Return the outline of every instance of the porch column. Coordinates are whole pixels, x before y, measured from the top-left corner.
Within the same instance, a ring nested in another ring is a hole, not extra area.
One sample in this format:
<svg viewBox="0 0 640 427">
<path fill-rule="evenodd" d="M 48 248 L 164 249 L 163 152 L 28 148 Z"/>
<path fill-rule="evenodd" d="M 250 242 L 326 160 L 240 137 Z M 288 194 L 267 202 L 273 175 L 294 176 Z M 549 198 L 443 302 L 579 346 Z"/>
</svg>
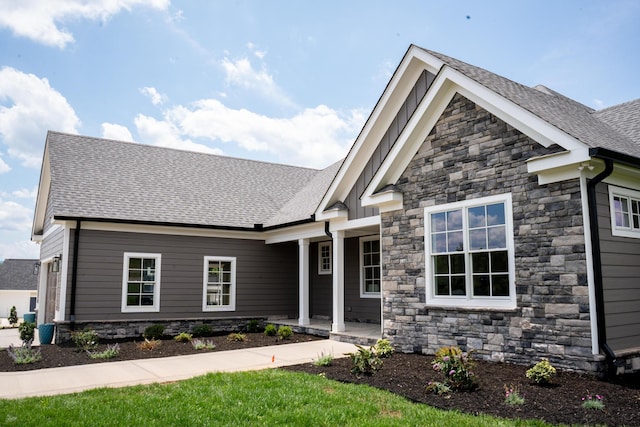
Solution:
<svg viewBox="0 0 640 427">
<path fill-rule="evenodd" d="M 309 239 L 298 239 L 299 249 L 299 312 L 298 325 L 302 326 L 309 325 L 310 322 L 309 317 Z"/>
<path fill-rule="evenodd" d="M 344 313 L 344 239 L 345 231 L 333 231 L 333 251 L 332 255 L 333 269 L 333 315 L 332 332 L 345 332 Z"/>
</svg>

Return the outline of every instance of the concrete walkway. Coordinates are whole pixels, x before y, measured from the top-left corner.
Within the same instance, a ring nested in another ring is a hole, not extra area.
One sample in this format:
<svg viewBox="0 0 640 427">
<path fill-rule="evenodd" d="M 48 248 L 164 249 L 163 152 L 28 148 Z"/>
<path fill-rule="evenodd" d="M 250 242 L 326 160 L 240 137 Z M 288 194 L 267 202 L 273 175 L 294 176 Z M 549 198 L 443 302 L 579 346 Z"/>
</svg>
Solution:
<svg viewBox="0 0 640 427">
<path fill-rule="evenodd" d="M 230 372 L 256 370 L 311 362 L 323 354 L 332 354 L 335 358 L 346 357 L 345 353 L 353 352 L 357 348 L 352 344 L 329 340 L 320 340 L 307 342 L 254 348 L 161 358 L 114 362 L 106 362 L 84 365 L 19 372 L 0 372 L 0 398 L 10 399 L 34 396 L 63 394 L 103 387 L 117 387 L 182 380 L 212 372 Z"/>
</svg>

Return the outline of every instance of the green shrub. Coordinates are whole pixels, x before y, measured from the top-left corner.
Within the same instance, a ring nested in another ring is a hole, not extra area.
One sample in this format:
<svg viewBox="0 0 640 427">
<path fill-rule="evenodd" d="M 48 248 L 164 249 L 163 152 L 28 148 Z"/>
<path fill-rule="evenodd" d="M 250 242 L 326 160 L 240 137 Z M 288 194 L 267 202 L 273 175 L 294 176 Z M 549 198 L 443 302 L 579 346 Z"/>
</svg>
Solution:
<svg viewBox="0 0 640 427">
<path fill-rule="evenodd" d="M 13 360 L 15 364 L 20 365 L 29 364 L 34 363 L 42 359 L 40 349 L 33 349 L 29 343 L 19 347 L 15 348 L 12 344 L 6 349 L 7 353 Z"/>
<path fill-rule="evenodd" d="M 227 338 L 228 341 L 237 342 L 243 342 L 247 340 L 247 338 L 245 334 L 239 333 L 230 333 Z"/>
<path fill-rule="evenodd" d="M 259 332 L 260 328 L 259 329 L 260 321 L 256 319 L 252 319 L 251 321 L 250 319 L 246 326 L 246 331 L 249 333 L 254 333 Z"/>
<path fill-rule="evenodd" d="M 178 342 L 188 342 L 192 340 L 193 336 L 192 334 L 186 332 L 182 332 L 174 337 L 174 340 Z"/>
<path fill-rule="evenodd" d="M 18 319 L 16 307 L 14 306 L 12 306 L 10 310 L 10 313 L 8 319 L 9 323 L 13 326 L 18 323 Z"/>
<path fill-rule="evenodd" d="M 548 384 L 550 381 L 552 376 L 556 374 L 556 370 L 550 363 L 547 359 L 543 359 L 533 367 L 526 371 L 526 378 L 527 378 L 533 381 L 537 384 L 542 384 L 540 385 Z"/>
<path fill-rule="evenodd" d="M 206 324 L 203 324 L 199 325 L 194 325 L 192 328 L 192 332 L 193 336 L 198 337 L 212 336 L 213 331 L 211 326 Z"/>
<path fill-rule="evenodd" d="M 356 345 L 358 351 L 351 353 L 346 353 L 351 357 L 352 363 L 351 373 L 356 374 L 363 374 L 370 375 L 381 369 L 383 362 L 376 354 L 372 346 L 368 349 L 360 345 Z"/>
<path fill-rule="evenodd" d="M 98 345 L 98 334 L 93 329 L 89 328 L 85 328 L 84 330 L 72 332 L 71 335 L 72 340 L 76 346 L 78 352 L 82 352 L 94 350 Z"/>
<path fill-rule="evenodd" d="M 196 339 L 191 341 L 191 343 L 195 350 L 204 350 L 202 349 L 210 350 L 214 349 L 216 346 L 213 342 L 209 340 L 204 340 Z"/>
<path fill-rule="evenodd" d="M 292 336 L 293 335 L 293 331 L 291 327 L 289 326 L 283 326 L 285 325 L 278 327 L 277 334 L 280 338 L 280 339 L 285 340 Z"/>
<path fill-rule="evenodd" d="M 272 324 L 267 324 L 269 325 L 266 325 L 264 332 L 265 335 L 270 336 L 274 336 L 277 334 L 277 330 L 276 326 Z"/>
<path fill-rule="evenodd" d="M 24 322 L 18 326 L 20 338 L 23 342 L 23 346 L 30 346 L 34 339 L 36 324 L 35 322 Z"/>
<path fill-rule="evenodd" d="M 312 363 L 316 366 L 331 366 L 334 358 L 332 354 L 325 354 L 323 353 Z"/>
<path fill-rule="evenodd" d="M 95 359 L 108 359 L 116 357 L 119 353 L 120 350 L 118 342 L 113 345 L 107 345 L 106 349 L 100 352 L 96 351 L 88 351 L 90 358 Z"/>
<path fill-rule="evenodd" d="M 164 325 L 160 324 L 154 324 L 147 327 L 146 327 L 144 332 L 143 337 L 147 339 L 154 340 L 161 339 L 163 335 L 165 327 Z"/>
<path fill-rule="evenodd" d="M 426 388 L 427 393 L 433 393 L 437 395 L 441 395 L 450 393 L 452 391 L 450 387 L 446 384 L 442 382 L 434 381 L 430 381 L 428 384 Z"/>
<path fill-rule="evenodd" d="M 478 387 L 475 375 L 472 370 L 474 365 L 470 354 L 464 353 L 457 347 L 446 347 L 438 350 L 432 364 L 433 369 L 442 373 L 445 377 L 444 383 L 453 391 L 466 390 L 473 390 Z"/>
<path fill-rule="evenodd" d="M 505 395 L 505 404 L 512 406 L 516 406 L 523 405 L 525 401 L 524 397 L 520 393 L 518 388 L 512 385 L 508 386 L 504 385 Z"/>
<path fill-rule="evenodd" d="M 393 347 L 387 339 L 379 339 L 374 347 L 374 349 L 377 355 L 382 358 L 386 358 L 392 355 L 394 351 Z"/>
</svg>

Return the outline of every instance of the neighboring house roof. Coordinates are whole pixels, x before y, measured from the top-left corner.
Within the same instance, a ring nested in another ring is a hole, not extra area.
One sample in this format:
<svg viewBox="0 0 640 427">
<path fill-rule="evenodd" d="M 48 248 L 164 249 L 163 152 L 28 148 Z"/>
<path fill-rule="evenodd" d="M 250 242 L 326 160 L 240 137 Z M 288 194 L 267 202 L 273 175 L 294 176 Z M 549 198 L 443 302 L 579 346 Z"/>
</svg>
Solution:
<svg viewBox="0 0 640 427">
<path fill-rule="evenodd" d="M 35 259 L 5 259 L 4 262 L 0 263 L 0 290 L 36 290 L 38 282 L 38 275 L 34 273 L 34 264 L 39 261 Z"/>
<path fill-rule="evenodd" d="M 58 217 L 197 225 L 252 228 L 257 224 L 290 222 L 309 219 L 320 196 L 315 197 L 315 191 L 320 190 L 335 167 L 325 171 L 158 147 L 54 132 L 48 132 L 47 147 L 50 165 L 51 187 L 49 198 L 53 215 Z M 297 209 L 280 212 L 282 208 L 292 205 Z M 313 191 L 304 191 L 308 183 Z"/>
</svg>

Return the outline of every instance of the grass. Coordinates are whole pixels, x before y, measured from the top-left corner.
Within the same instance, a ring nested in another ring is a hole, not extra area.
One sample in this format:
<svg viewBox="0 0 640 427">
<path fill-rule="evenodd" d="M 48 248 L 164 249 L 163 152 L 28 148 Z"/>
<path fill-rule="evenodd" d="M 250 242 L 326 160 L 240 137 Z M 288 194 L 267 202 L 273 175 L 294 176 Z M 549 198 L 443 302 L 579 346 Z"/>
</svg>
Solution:
<svg viewBox="0 0 640 427">
<path fill-rule="evenodd" d="M 474 416 L 438 410 L 425 405 L 415 404 L 391 393 L 366 386 L 340 383 L 319 376 L 275 370 L 211 374 L 176 383 L 147 385 L 115 389 L 101 389 L 68 395 L 8 400 L 0 400 L 0 426 L 15 426 L 35 425 L 42 426 L 76 425 L 93 426 L 120 425 L 171 426 L 200 426 L 204 425 L 239 426 L 305 425 L 322 426 L 396 426 L 419 425 L 460 426 L 548 426 L 540 421 L 503 420 L 487 416 Z"/>
</svg>

